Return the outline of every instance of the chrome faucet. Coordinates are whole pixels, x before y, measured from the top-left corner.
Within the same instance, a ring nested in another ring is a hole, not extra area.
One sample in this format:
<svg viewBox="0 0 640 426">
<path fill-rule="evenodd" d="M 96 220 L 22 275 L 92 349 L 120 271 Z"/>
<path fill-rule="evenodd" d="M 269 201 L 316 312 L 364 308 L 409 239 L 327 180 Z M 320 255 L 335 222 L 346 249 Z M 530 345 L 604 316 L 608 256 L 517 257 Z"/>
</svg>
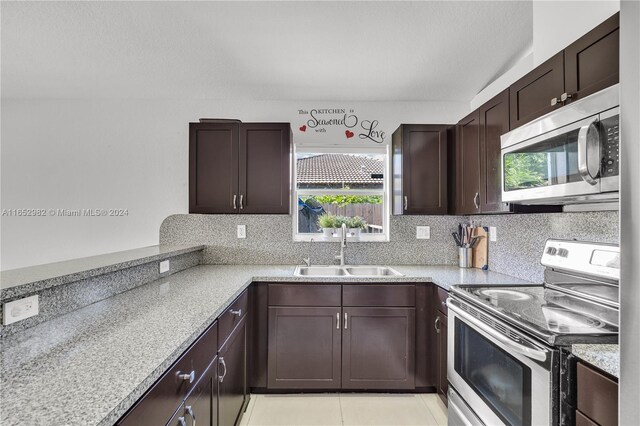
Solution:
<svg viewBox="0 0 640 426">
<path fill-rule="evenodd" d="M 308 253 L 308 257 L 302 259 L 303 263 L 308 267 L 311 266 L 311 253 L 312 245 L 314 241 L 313 237 L 312 239 L 310 239 L 309 249 Z"/>
<path fill-rule="evenodd" d="M 335 256 L 335 259 L 340 260 L 340 266 L 344 266 L 345 264 L 345 260 L 344 249 L 346 248 L 347 244 L 347 229 L 346 224 L 343 223 L 341 229 L 342 232 L 340 246 L 340 254 Z"/>
</svg>

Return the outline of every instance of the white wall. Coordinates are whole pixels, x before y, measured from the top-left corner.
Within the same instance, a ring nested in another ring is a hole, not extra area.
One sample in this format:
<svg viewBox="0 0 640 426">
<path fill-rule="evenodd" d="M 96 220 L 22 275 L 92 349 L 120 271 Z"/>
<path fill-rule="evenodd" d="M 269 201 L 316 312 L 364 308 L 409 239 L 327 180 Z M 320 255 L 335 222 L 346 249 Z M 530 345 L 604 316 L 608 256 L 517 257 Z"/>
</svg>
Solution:
<svg viewBox="0 0 640 426">
<path fill-rule="evenodd" d="M 127 208 L 130 215 L 122 217 L 1 217 L 1 266 L 3 270 L 157 244 L 160 223 L 170 214 L 188 212 L 188 122 L 203 117 L 239 118 L 245 121 L 290 121 L 295 129 L 295 140 L 326 142 L 344 141 L 344 127 L 329 128 L 327 133 L 302 132 L 298 130 L 308 117 L 298 113 L 299 108 L 351 107 L 360 118 L 380 120 L 379 128 L 387 132 L 387 140 L 401 122 L 454 123 L 466 113 L 468 104 L 460 102 L 355 103 L 225 102 L 202 100 L 183 101 L 154 100 L 1 100 L 1 209 L 34 208 L 52 209 Z M 349 142 L 360 143 L 355 136 Z"/>
<path fill-rule="evenodd" d="M 533 42 L 530 54 L 525 56 L 508 71 L 477 94 L 470 102 L 470 111 L 477 108 L 546 60 L 563 49 L 606 19 L 620 10 L 620 0 L 588 1 L 575 0 L 571 1 L 533 1 Z"/>
<path fill-rule="evenodd" d="M 619 395 L 620 407 L 620 425 L 638 424 L 640 417 L 640 356 L 640 335 L 637 328 L 640 323 L 640 287 L 638 282 L 640 277 L 640 224 L 637 220 L 640 216 L 640 172 L 638 168 L 640 161 L 640 125 L 638 119 L 640 115 L 640 3 L 633 1 L 623 1 L 621 7 L 621 62 L 620 73 L 621 95 L 621 212 L 621 242 L 622 266 L 620 287 L 621 311 L 620 345 L 621 351 L 621 362 Z"/>
</svg>

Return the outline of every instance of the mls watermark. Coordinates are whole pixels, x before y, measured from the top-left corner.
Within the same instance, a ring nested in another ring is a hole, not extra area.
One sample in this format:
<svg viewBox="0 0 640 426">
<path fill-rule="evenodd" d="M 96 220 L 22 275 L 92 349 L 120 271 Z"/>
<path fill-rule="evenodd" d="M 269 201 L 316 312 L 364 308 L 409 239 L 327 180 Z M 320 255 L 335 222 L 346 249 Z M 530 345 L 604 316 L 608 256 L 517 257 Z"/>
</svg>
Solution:
<svg viewBox="0 0 640 426">
<path fill-rule="evenodd" d="M 110 208 L 106 209 L 100 208 L 83 208 L 77 209 L 55 208 L 50 208 L 46 209 L 42 208 L 22 208 L 20 209 L 2 209 L 1 214 L 2 217 L 123 217 L 129 214 L 128 209 L 114 209 Z"/>
</svg>

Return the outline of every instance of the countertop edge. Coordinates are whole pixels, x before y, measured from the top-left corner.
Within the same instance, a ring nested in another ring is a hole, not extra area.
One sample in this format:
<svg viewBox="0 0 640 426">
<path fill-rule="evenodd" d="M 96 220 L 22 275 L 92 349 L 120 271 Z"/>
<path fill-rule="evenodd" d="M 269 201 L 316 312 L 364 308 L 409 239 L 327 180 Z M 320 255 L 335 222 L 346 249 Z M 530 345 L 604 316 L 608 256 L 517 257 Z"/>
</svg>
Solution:
<svg viewBox="0 0 640 426">
<path fill-rule="evenodd" d="M 203 250 L 206 245 L 194 245 L 192 246 L 184 246 L 165 252 L 136 258 L 129 260 L 113 263 L 68 274 L 42 279 L 36 281 L 13 285 L 9 287 L 0 289 L 0 301 L 21 296 L 81 280 L 137 266 L 144 264 L 169 258 L 197 251 Z M 162 247 L 164 245 L 155 245 L 142 248 Z M 115 253 L 110 253 L 103 256 L 113 255 Z M 11 271 L 3 271 L 3 273 Z"/>
</svg>

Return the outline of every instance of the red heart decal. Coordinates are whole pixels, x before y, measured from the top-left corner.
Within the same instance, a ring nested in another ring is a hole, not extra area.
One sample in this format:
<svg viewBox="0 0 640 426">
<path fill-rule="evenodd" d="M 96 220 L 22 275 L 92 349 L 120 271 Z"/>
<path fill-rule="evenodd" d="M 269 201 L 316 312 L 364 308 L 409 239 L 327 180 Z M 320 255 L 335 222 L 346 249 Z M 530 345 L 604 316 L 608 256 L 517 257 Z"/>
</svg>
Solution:
<svg viewBox="0 0 640 426">
<path fill-rule="evenodd" d="M 345 133 L 347 139 L 353 137 L 354 135 L 354 133 L 348 130 L 346 130 Z"/>
<path fill-rule="evenodd" d="M 306 132 L 307 126 L 305 125 L 302 126 L 298 129 L 302 132 Z"/>
</svg>

